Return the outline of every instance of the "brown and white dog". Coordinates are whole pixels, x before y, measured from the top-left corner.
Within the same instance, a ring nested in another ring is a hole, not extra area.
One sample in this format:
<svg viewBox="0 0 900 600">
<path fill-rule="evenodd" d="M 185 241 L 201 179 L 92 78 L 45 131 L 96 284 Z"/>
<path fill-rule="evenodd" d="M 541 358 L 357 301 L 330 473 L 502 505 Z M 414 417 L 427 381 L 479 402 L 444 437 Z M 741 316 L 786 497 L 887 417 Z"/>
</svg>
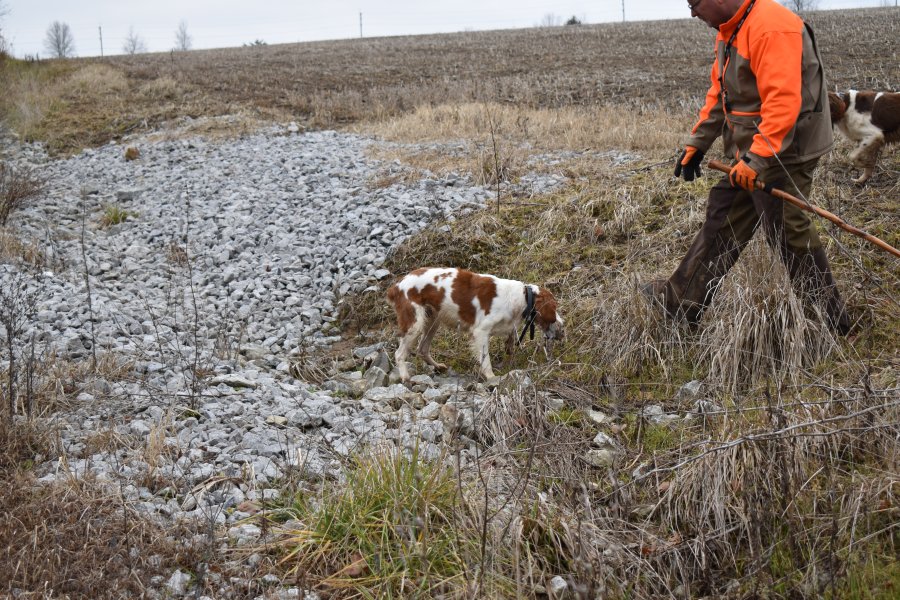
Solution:
<svg viewBox="0 0 900 600">
<path fill-rule="evenodd" d="M 557 301 L 547 289 L 521 282 L 454 268 L 419 268 L 405 276 L 388 290 L 387 297 L 396 311 L 400 336 L 399 346 L 395 353 L 395 359 L 402 381 L 408 381 L 409 375 L 406 360 L 412 346 L 421 337 L 417 353 L 428 364 L 439 370 L 445 370 L 447 366 L 435 362 L 430 355 L 430 347 L 434 334 L 441 323 L 460 326 L 470 332 L 472 348 L 480 365 L 480 373 L 487 382 L 496 382 L 488 352 L 490 335 L 506 335 L 507 361 L 511 355 L 517 341 L 516 335 L 519 324 L 529 325 L 529 321 L 539 327 L 547 340 L 561 340 L 563 336 L 563 320 L 557 311 Z"/>
<path fill-rule="evenodd" d="M 900 141 L 900 92 L 857 91 L 852 89 L 840 94 L 829 92 L 829 106 L 833 125 L 838 127 L 839 131 L 850 140 L 859 144 L 850 154 L 850 160 L 864 172 L 854 182 L 861 184 L 865 182 L 872 176 L 879 153 L 884 145 Z"/>
</svg>

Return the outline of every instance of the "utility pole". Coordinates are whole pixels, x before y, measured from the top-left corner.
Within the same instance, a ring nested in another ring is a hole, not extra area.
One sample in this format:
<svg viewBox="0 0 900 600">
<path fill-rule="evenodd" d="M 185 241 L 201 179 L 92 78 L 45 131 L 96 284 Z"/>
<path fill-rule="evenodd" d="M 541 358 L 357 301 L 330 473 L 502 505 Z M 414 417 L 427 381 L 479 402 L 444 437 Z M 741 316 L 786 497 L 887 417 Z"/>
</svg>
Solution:
<svg viewBox="0 0 900 600">
<path fill-rule="evenodd" d="M 362 12 L 360 12 L 359 15 L 359 22 L 360 38 L 364 37 L 363 36 L 363 27 L 362 16 Z"/>
<path fill-rule="evenodd" d="M 98 28 L 100 43 L 101 57 L 103 57 L 103 45 L 102 30 L 102 26 L 98 26 Z"/>
<path fill-rule="evenodd" d="M 623 0 L 621 1 L 622 13 L 622 18 L 623 24 L 626 20 L 625 15 L 625 0 Z"/>
</svg>

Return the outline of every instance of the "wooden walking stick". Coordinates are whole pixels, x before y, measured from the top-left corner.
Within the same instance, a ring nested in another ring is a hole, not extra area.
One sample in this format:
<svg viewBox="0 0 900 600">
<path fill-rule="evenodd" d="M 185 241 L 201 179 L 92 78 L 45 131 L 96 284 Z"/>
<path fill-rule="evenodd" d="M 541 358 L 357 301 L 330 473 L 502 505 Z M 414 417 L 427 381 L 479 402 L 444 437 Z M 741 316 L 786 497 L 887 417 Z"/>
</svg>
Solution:
<svg viewBox="0 0 900 600">
<path fill-rule="evenodd" d="M 879 238 L 865 232 L 852 225 L 848 224 L 839 217 L 826 210 L 797 198 L 783 191 L 763 182 L 756 180 L 756 187 L 784 201 L 792 204 L 803 210 L 811 212 L 832 222 L 845 231 L 862 238 L 899 258 L 900 258 L 900 251 Z M 717 160 L 711 160 L 707 163 L 709 168 L 730 174 L 731 167 Z"/>
</svg>

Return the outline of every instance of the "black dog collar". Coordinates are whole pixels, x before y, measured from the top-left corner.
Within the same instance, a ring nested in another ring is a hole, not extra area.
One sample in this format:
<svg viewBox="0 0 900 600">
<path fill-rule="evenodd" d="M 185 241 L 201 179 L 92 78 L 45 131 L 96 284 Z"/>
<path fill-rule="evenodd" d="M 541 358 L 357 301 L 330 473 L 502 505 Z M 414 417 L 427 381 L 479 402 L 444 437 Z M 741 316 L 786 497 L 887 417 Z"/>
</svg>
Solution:
<svg viewBox="0 0 900 600">
<path fill-rule="evenodd" d="M 530 340 L 534 339 L 535 324 L 534 322 L 536 317 L 535 300 L 536 296 L 531 285 L 526 284 L 524 292 L 526 299 L 526 306 L 522 316 L 525 322 L 523 329 L 519 337 L 518 342 L 520 345 L 524 338 L 526 331 L 530 330 Z"/>
</svg>

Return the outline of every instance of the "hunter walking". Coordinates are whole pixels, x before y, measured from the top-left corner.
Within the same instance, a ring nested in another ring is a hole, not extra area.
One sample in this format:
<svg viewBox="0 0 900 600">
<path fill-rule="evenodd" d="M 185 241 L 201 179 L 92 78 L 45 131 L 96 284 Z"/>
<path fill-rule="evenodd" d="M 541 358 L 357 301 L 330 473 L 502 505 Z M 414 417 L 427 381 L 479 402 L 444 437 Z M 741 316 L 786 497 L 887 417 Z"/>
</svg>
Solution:
<svg viewBox="0 0 900 600">
<path fill-rule="evenodd" d="M 808 197 L 818 159 L 832 148 L 833 140 L 824 70 L 812 30 L 801 18 L 773 0 L 688 0 L 692 15 L 718 30 L 710 86 L 698 120 L 675 167 L 675 175 L 691 181 L 700 174 L 701 159 L 717 137 L 722 136 L 726 155 L 734 158 L 735 166 L 709 193 L 705 222 L 679 266 L 669 279 L 653 281 L 644 286 L 644 292 L 661 303 L 670 316 L 696 324 L 713 297 L 719 285 L 757 229 L 762 227 L 769 243 L 783 259 L 796 292 L 806 301 L 820 304 L 831 328 L 844 336 L 851 326 L 815 226 L 805 212 L 755 188 L 757 178 L 797 196 Z"/>
</svg>

